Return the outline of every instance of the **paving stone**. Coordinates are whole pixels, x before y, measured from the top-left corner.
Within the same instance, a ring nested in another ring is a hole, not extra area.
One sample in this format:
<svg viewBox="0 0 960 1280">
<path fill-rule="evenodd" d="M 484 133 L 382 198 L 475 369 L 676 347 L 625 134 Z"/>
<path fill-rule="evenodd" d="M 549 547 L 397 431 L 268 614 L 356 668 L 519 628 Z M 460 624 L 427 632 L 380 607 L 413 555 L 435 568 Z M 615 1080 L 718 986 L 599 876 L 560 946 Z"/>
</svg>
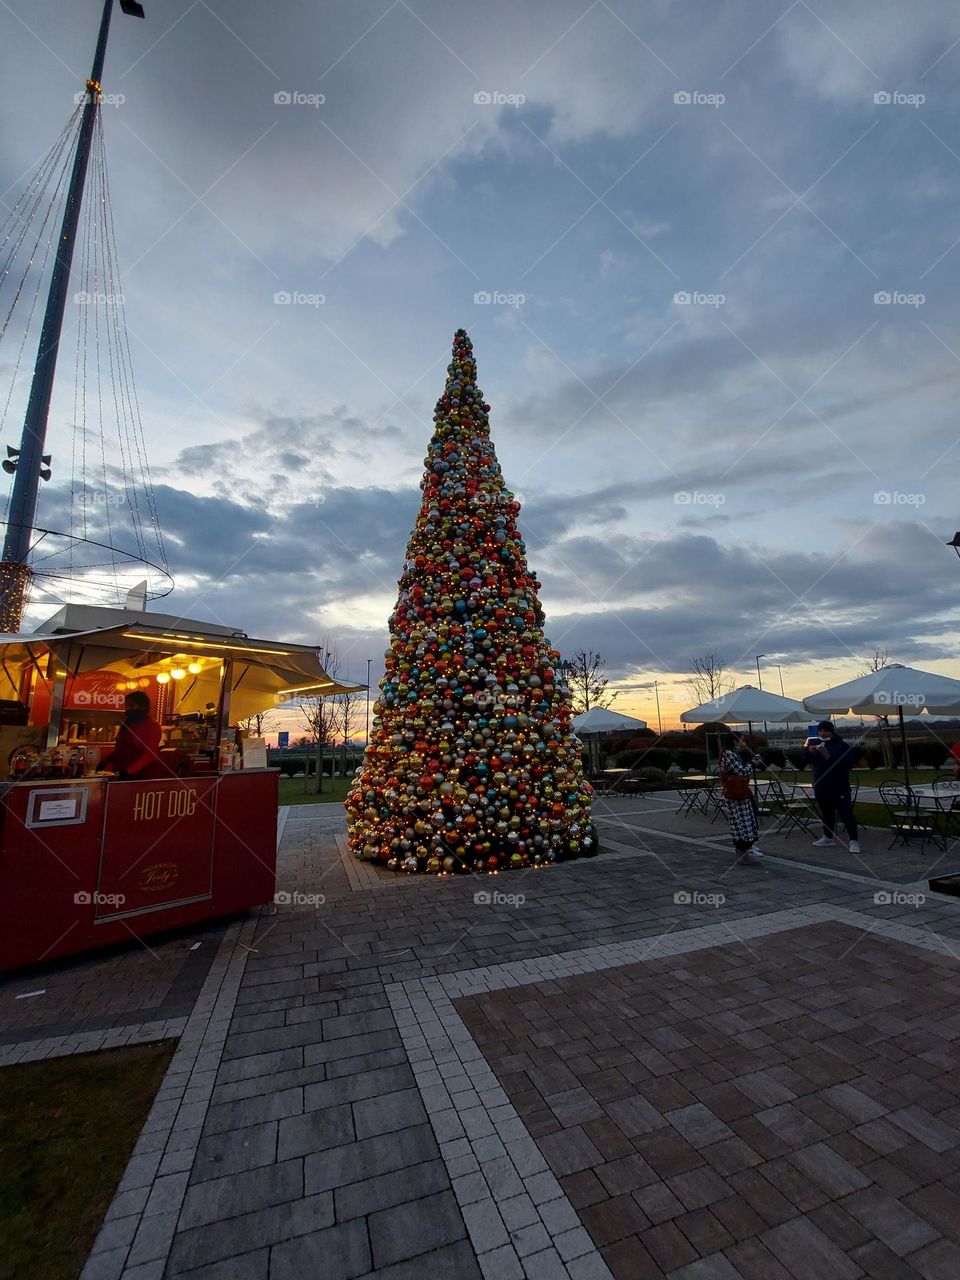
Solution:
<svg viewBox="0 0 960 1280">
<path fill-rule="evenodd" d="M 181 1229 L 200 1226 L 302 1197 L 304 1193 L 304 1173 L 302 1160 L 292 1160 L 192 1185 L 187 1190 L 181 1213 L 180 1224 Z"/>
<path fill-rule="evenodd" d="M 657 1263 L 665 1272 L 669 1272 L 694 1260 L 698 1257 L 697 1251 L 674 1223 L 666 1222 L 642 1232 L 639 1237 L 643 1245 Z"/>
<path fill-rule="evenodd" d="M 213 1105 L 207 1110 L 203 1125 L 204 1135 L 226 1132 L 278 1120 L 288 1116 L 301 1114 L 304 1109 L 304 1088 L 291 1088 L 272 1093 L 262 1094 L 233 1102 Z"/>
<path fill-rule="evenodd" d="M 789 1160 L 835 1199 L 870 1185 L 871 1179 L 843 1158 L 825 1143 L 817 1143 L 790 1155 Z"/>
<path fill-rule="evenodd" d="M 368 1222 L 374 1265 L 378 1268 L 425 1254 L 436 1248 L 463 1238 L 465 1234 L 464 1221 L 451 1191 L 442 1191 L 405 1204 L 371 1213 Z"/>
<path fill-rule="evenodd" d="M 850 1251 L 850 1259 L 862 1268 L 865 1274 L 876 1280 L 915 1280 L 918 1272 L 879 1241 L 873 1240 Z"/>
<path fill-rule="evenodd" d="M 841 1203 L 844 1210 L 867 1227 L 876 1237 L 900 1257 L 917 1250 L 939 1237 L 940 1232 L 897 1199 L 872 1187 L 847 1196 Z"/>
<path fill-rule="evenodd" d="M 428 1255 L 424 1255 L 371 1272 L 364 1280 L 423 1280 L 425 1267 L 429 1269 L 430 1280 L 481 1280 L 481 1271 L 470 1245 L 465 1239 L 434 1250 Z"/>
<path fill-rule="evenodd" d="M 340 1222 L 370 1214 L 418 1199 L 449 1188 L 449 1179 L 442 1160 L 434 1160 L 403 1169 L 402 1175 L 390 1173 L 338 1188 L 335 1192 L 336 1221 Z"/>
<path fill-rule="evenodd" d="M 698 1103 L 667 1112 L 664 1117 L 693 1147 L 698 1148 L 733 1137 L 733 1131 L 703 1104 Z"/>
<path fill-rule="evenodd" d="M 688 1209 L 701 1208 L 728 1195 L 729 1189 L 726 1182 L 710 1168 L 702 1167 L 675 1176 L 666 1180 L 669 1188 Z"/>
<path fill-rule="evenodd" d="M 271 1163 L 277 1158 L 277 1122 L 271 1121 L 264 1124 L 220 1134 L 213 1134 L 201 1140 L 192 1167 L 191 1181 L 196 1182 L 212 1178 L 221 1177 Z"/>
<path fill-rule="evenodd" d="M 907 1257 L 905 1261 L 926 1280 L 955 1280 L 960 1274 L 960 1248 L 951 1240 L 939 1239 Z"/>
<path fill-rule="evenodd" d="M 715 1253 L 688 1264 L 672 1272 L 669 1280 L 742 1280 L 742 1276 L 723 1253 Z"/>
<path fill-rule="evenodd" d="M 507 1230 L 493 1200 L 492 1199 L 469 1204 L 463 1207 L 462 1213 L 469 1235 L 478 1255 L 499 1249 L 504 1245 L 511 1243 Z"/>
<path fill-rule="evenodd" d="M 318 1195 L 277 1204 L 270 1207 L 178 1232 L 171 1251 L 170 1262 L 172 1273 L 187 1272 L 194 1268 L 214 1264 L 241 1255 L 245 1257 L 259 1252 L 266 1246 L 283 1242 L 334 1225 L 333 1193 L 325 1192 Z"/>
<path fill-rule="evenodd" d="M 539 1143 L 540 1148 L 557 1176 L 564 1176 L 600 1164 L 602 1160 L 600 1153 L 579 1127 L 575 1127 L 542 1137 Z"/>
<path fill-rule="evenodd" d="M 918 1107 L 910 1107 L 891 1112 L 885 1118 L 936 1152 L 944 1152 L 960 1145 L 960 1131 L 946 1124 Z"/>
<path fill-rule="evenodd" d="M 478 1261 L 484 1280 L 524 1280 L 524 1268 L 510 1245 L 505 1245 L 498 1248 L 479 1255 Z"/>
<path fill-rule="evenodd" d="M 367 1098 L 353 1103 L 354 1124 L 358 1141 L 373 1136 L 424 1123 L 428 1119 L 420 1097 L 419 1090 L 414 1087 Z"/>
<path fill-rule="evenodd" d="M 173 1270 L 166 1273 L 169 1277 L 182 1276 L 187 1280 L 268 1280 L 269 1272 L 269 1250 L 264 1248 L 255 1251 L 232 1257 L 228 1261 L 215 1263 L 185 1272 Z"/>
<path fill-rule="evenodd" d="M 395 1134 L 381 1135 L 358 1142 L 349 1143 L 306 1157 L 304 1171 L 307 1194 L 344 1186 L 407 1167 L 436 1159 L 439 1151 L 429 1125 L 421 1125 L 414 1128 L 402 1130 Z"/>
<path fill-rule="evenodd" d="M 369 1272 L 371 1268 L 371 1252 L 365 1223 L 361 1219 L 324 1229 L 272 1246 L 270 1253 L 270 1280 L 304 1280 L 312 1276 L 329 1276 L 332 1259 L 336 1259 L 336 1273 L 338 1280 L 352 1280 Z"/>
<path fill-rule="evenodd" d="M 580 1211 L 581 1220 L 598 1247 L 615 1243 L 633 1235 L 638 1235 L 650 1226 L 650 1222 L 637 1203 L 630 1195 L 624 1194 L 587 1207 Z"/>
<path fill-rule="evenodd" d="M 814 1276 L 828 1276 L 833 1280 L 855 1280 L 863 1271 L 808 1219 L 796 1218 L 791 1221 L 769 1229 L 760 1238 L 762 1242 L 798 1280 L 810 1280 Z"/>
<path fill-rule="evenodd" d="M 541 1251 L 525 1256 L 523 1260 L 524 1273 L 528 1280 L 567 1280 L 568 1272 L 558 1252 L 552 1246 Z"/>
<path fill-rule="evenodd" d="M 753 1238 L 740 1242 L 725 1249 L 724 1254 L 744 1280 L 795 1280 L 759 1239 Z"/>
<path fill-rule="evenodd" d="M 355 1140 L 353 1114 L 350 1104 L 344 1104 L 285 1118 L 277 1126 L 276 1159 L 282 1161 L 340 1146 Z"/>
</svg>

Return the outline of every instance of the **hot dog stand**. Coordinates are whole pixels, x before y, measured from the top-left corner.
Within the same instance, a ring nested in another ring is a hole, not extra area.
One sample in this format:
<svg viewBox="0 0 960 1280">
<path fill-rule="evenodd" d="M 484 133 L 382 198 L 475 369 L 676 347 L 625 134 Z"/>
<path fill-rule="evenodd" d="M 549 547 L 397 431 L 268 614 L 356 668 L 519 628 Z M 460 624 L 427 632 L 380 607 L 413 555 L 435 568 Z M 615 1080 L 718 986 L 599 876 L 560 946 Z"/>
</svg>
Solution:
<svg viewBox="0 0 960 1280">
<path fill-rule="evenodd" d="M 339 684 L 325 672 L 313 647 L 254 639 L 228 627 L 147 612 L 68 605 L 34 633 L 0 637 L 0 970 L 29 965 L 245 910 L 273 899 L 275 890 L 278 772 L 267 767 L 262 741 L 243 736 L 236 723 L 294 697 L 352 692 L 363 686 Z M 95 771 L 116 737 L 127 692 L 144 689 L 163 732 L 158 765 L 150 778 L 122 780 Z"/>
</svg>

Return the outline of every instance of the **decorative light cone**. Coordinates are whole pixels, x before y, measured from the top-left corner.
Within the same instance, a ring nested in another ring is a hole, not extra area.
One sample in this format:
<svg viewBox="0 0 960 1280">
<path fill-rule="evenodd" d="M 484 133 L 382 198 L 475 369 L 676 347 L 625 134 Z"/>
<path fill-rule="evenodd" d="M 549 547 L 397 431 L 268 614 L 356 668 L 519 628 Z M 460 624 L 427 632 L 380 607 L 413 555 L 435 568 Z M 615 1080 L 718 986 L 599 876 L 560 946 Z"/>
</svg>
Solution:
<svg viewBox="0 0 960 1280">
<path fill-rule="evenodd" d="M 598 851 L 590 810 L 592 789 L 583 776 L 579 743 L 572 733 L 571 695 L 555 674 L 559 653 L 545 638 L 537 582 L 527 567 L 524 543 L 517 529 L 518 502 L 506 487 L 489 434 L 488 407 L 476 383 L 476 365 L 467 331 L 457 330 L 444 392 L 435 409 L 435 431 L 426 455 L 421 508 L 407 548 L 397 604 L 389 623 L 391 638 L 368 748 L 346 802 L 350 847 L 358 857 L 386 862 L 389 868 L 409 873 L 491 872 L 546 863 Z"/>
</svg>

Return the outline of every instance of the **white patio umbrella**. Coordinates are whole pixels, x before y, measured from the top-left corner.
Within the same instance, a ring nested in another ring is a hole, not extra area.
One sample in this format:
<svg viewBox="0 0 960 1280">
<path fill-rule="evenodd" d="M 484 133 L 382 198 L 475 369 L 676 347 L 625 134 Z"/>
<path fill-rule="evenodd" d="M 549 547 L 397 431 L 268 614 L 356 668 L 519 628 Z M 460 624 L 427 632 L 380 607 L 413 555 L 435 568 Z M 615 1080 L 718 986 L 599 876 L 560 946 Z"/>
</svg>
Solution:
<svg viewBox="0 0 960 1280">
<path fill-rule="evenodd" d="M 727 724 L 747 724 L 752 728 L 754 722 L 796 723 L 805 722 L 809 719 L 801 702 L 761 690 L 750 685 L 745 685 L 723 696 L 681 713 L 680 722 L 696 724 L 716 721 Z"/>
<path fill-rule="evenodd" d="M 647 728 L 647 723 L 640 719 L 605 708 L 595 708 L 572 718 L 573 727 L 578 736 L 585 734 L 599 734 L 617 732 L 639 731 Z"/>
<path fill-rule="evenodd" d="M 752 736 L 754 722 L 796 723 L 807 721 L 808 717 L 799 701 L 764 691 L 750 685 L 744 685 L 723 696 L 681 713 L 680 720 L 684 723 L 697 723 L 718 722 L 728 724 L 748 724 L 748 730 Z M 709 762 L 709 743 L 707 749 Z"/>
<path fill-rule="evenodd" d="M 646 721 L 605 708 L 595 707 L 573 718 L 574 731 L 578 737 L 588 739 L 592 768 L 599 770 L 601 762 L 600 755 L 600 736 L 641 730 L 647 728 Z"/>
<path fill-rule="evenodd" d="M 925 710 L 930 714 L 954 715 L 960 712 L 960 681 L 935 673 L 923 671 L 898 664 L 890 665 L 803 699 L 803 706 L 810 712 L 817 715 L 867 714 L 882 717 L 897 713 L 899 721 L 905 782 L 909 786 L 910 780 L 903 710 L 919 714 Z"/>
</svg>

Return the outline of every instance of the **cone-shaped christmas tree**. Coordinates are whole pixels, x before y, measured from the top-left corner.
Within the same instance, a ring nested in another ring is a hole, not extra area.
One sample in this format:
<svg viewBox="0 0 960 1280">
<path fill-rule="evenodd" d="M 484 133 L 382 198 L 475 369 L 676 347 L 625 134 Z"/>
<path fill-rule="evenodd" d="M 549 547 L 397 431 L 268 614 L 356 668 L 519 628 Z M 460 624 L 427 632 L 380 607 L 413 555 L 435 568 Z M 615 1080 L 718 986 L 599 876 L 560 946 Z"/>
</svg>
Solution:
<svg viewBox="0 0 960 1280">
<path fill-rule="evenodd" d="M 590 787 L 583 777 L 579 745 L 571 730 L 571 694 L 555 673 L 559 654 L 543 636 L 544 616 L 516 522 L 520 507 L 505 485 L 489 434 L 488 407 L 476 383 L 476 366 L 469 337 L 463 329 L 456 332 L 444 392 L 435 409 L 435 431 L 427 452 L 421 509 L 408 544 L 396 608 L 390 620 L 391 640 L 367 753 L 347 800 L 349 840 L 355 854 L 406 872 L 496 871 L 596 852 L 596 834 L 590 818 Z"/>
</svg>

